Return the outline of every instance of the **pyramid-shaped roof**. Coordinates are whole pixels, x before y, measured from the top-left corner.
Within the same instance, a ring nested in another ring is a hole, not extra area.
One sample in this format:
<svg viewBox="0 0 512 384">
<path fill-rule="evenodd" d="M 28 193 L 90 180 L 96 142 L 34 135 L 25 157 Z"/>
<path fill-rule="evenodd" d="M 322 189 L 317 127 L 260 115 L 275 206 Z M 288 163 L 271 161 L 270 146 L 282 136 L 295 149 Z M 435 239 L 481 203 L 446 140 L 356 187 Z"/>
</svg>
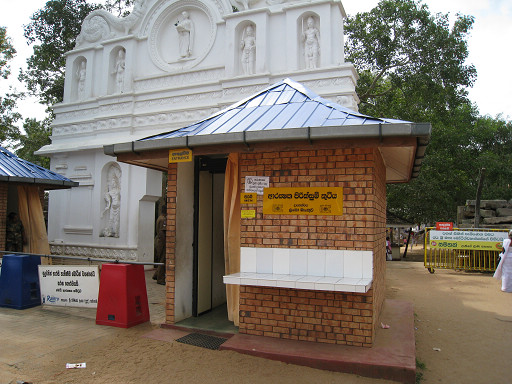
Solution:
<svg viewBox="0 0 512 384">
<path fill-rule="evenodd" d="M 78 183 L 74 182 L 63 176 L 57 173 L 20 158 L 3 147 L 0 147 L 0 181 L 37 184 L 44 184 L 47 189 L 64 188 L 69 188 L 74 186 L 78 186 Z"/>
<path fill-rule="evenodd" d="M 162 155 L 169 149 L 196 148 L 207 146 L 240 145 L 250 146 L 250 144 L 292 141 L 341 140 L 351 139 L 360 140 L 376 139 L 386 167 L 386 181 L 391 183 L 406 182 L 412 178 L 417 177 L 431 133 L 430 123 L 417 123 L 399 120 L 370 117 L 326 100 L 299 83 L 289 79 L 285 79 L 200 121 L 182 128 L 144 138 L 136 141 L 103 146 L 105 154 L 115 156 L 125 162 L 166 171 L 168 159 Z"/>
<path fill-rule="evenodd" d="M 286 79 L 252 96 L 230 106 L 201 121 L 180 129 L 148 137 L 139 141 L 143 141 L 190 136 L 277 130 L 311 127 L 329 127 L 360 126 L 374 124 L 409 123 L 404 121 L 375 118 L 364 115 L 322 98 L 301 84 L 290 79 Z"/>
</svg>

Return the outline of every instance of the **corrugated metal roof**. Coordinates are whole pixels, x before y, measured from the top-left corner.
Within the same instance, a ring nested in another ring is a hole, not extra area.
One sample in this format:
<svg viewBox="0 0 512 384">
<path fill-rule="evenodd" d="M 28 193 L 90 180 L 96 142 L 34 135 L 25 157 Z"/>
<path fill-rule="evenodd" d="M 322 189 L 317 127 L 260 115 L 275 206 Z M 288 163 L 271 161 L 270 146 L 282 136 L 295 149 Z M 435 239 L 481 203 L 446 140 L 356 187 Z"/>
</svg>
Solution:
<svg viewBox="0 0 512 384">
<path fill-rule="evenodd" d="M 290 79 L 286 79 L 254 95 L 230 106 L 201 121 L 177 130 L 152 136 L 139 140 L 143 141 L 190 136 L 232 133 L 250 131 L 278 130 L 311 127 L 329 127 L 360 126 L 374 124 L 409 123 L 404 121 L 375 118 L 361 114 L 322 98 L 301 84 Z"/>
<path fill-rule="evenodd" d="M 67 188 L 79 185 L 75 182 L 57 173 L 22 159 L 18 157 L 3 147 L 0 147 L 0 181 L 4 181 L 22 183 L 43 184 L 47 185 L 49 189 L 56 188 Z"/>
</svg>

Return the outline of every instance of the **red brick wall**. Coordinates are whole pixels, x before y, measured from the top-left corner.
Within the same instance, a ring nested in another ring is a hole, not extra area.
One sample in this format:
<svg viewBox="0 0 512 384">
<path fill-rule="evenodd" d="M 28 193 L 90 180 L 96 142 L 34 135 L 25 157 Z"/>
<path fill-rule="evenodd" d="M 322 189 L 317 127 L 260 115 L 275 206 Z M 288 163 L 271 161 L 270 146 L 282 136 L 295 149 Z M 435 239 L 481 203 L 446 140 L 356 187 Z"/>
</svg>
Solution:
<svg viewBox="0 0 512 384">
<path fill-rule="evenodd" d="M 165 306 L 166 310 L 166 324 L 173 324 L 175 321 L 175 305 L 174 301 L 175 297 L 175 261 L 176 239 L 176 207 L 177 185 L 177 163 L 169 164 L 168 170 L 167 193 L 166 203 L 167 207 L 166 234 L 166 302 Z"/>
<path fill-rule="evenodd" d="M 5 250 L 6 244 L 6 231 L 7 209 L 8 185 L 8 184 L 4 182 L 0 182 L 0 250 Z"/>
<path fill-rule="evenodd" d="M 360 346 L 371 346 L 373 339 L 372 325 L 373 307 L 371 294 L 361 294 L 306 290 L 245 286 L 241 286 L 240 297 L 240 333 L 288 339 Z"/>
<path fill-rule="evenodd" d="M 385 248 L 385 168 L 379 152 L 376 148 L 345 148 L 341 149 L 272 152 L 264 153 L 240 153 L 240 163 L 242 190 L 246 175 L 266 176 L 270 177 L 270 187 L 343 187 L 343 216 L 262 215 L 262 197 L 258 196 L 257 206 L 255 219 L 243 219 L 241 223 L 241 246 L 362 250 L 374 251 L 374 279 L 370 291 L 365 294 L 356 293 L 350 294 L 279 289 L 275 290 L 258 287 L 241 287 L 242 293 L 251 297 L 244 297 L 240 303 L 251 308 L 240 311 L 240 332 L 287 338 L 297 338 L 305 340 L 343 344 L 371 346 L 384 296 Z M 306 313 L 295 307 L 294 303 L 307 306 Z M 268 318 L 269 314 L 286 317 L 277 319 Z M 261 320 L 279 322 L 265 325 Z M 264 295 L 258 299 L 250 295 Z M 292 302 L 300 299 L 301 303 Z"/>
</svg>

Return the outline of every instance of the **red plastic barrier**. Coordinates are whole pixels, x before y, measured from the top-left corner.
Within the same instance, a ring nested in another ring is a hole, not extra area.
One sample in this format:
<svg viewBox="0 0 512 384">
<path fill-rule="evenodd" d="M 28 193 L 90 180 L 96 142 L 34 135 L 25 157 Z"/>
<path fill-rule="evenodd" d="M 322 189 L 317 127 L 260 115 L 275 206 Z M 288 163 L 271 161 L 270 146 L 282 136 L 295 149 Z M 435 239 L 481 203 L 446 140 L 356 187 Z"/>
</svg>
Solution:
<svg viewBox="0 0 512 384">
<path fill-rule="evenodd" d="M 96 324 L 128 328 L 146 322 L 150 320 L 144 270 L 143 265 L 113 264 L 103 264 L 100 277 L 100 282 L 96 320 Z"/>
</svg>

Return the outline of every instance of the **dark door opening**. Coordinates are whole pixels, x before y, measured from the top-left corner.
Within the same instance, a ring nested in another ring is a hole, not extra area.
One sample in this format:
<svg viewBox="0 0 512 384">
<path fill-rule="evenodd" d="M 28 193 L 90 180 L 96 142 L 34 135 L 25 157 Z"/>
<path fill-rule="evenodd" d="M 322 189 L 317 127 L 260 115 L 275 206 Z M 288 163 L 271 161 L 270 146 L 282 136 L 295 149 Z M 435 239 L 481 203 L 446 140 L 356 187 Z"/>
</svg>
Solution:
<svg viewBox="0 0 512 384">
<path fill-rule="evenodd" d="M 224 245 L 223 212 L 224 186 L 224 177 L 227 158 L 213 158 L 203 156 L 195 159 L 194 192 L 194 238 L 193 289 L 193 316 L 195 317 L 209 312 L 216 308 L 226 304 L 226 291 L 222 279 L 224 272 Z"/>
</svg>

